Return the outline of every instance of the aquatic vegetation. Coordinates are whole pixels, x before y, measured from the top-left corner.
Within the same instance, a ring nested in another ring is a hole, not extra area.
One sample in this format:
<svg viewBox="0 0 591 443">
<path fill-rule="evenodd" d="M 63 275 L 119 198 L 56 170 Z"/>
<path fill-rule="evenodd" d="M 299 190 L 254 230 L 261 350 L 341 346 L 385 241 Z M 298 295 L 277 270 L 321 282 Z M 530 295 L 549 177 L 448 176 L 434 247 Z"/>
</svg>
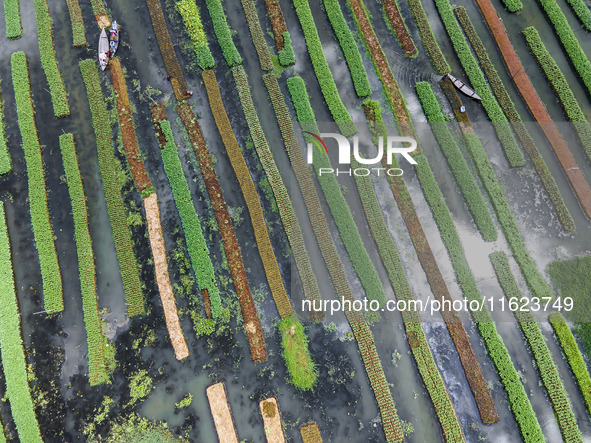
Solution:
<svg viewBox="0 0 591 443">
<path fill-rule="evenodd" d="M 344 105 L 339 95 L 337 87 L 327 62 L 311 11 L 309 5 L 308 0 L 292 0 L 301 25 L 314 70 L 324 98 L 334 121 L 338 124 L 339 128 L 344 136 L 351 136 L 357 132 L 354 124 L 348 111 Z"/>
<path fill-rule="evenodd" d="M 563 228 L 567 233 L 574 232 L 576 228 L 571 215 L 562 197 L 555 181 L 528 130 L 516 109 L 514 104 L 509 95 L 505 86 L 488 55 L 487 51 L 470 20 L 464 7 L 457 7 L 453 9 L 461 25 L 472 46 L 492 90 L 518 138 L 529 157 L 554 207 Z"/>
<path fill-rule="evenodd" d="M 313 164 L 319 182 L 346 249 L 348 256 L 369 300 L 376 300 L 382 308 L 386 302 L 386 298 L 381 281 L 364 245 L 347 202 L 344 197 L 335 175 L 331 174 L 320 174 L 319 171 L 323 168 L 332 168 L 330 160 L 325 152 L 318 151 L 318 155 L 313 155 Z M 287 80 L 287 84 L 297 118 L 303 130 L 319 134 L 315 115 L 310 103 L 304 80 L 300 77 L 292 77 Z"/>
<path fill-rule="evenodd" d="M 584 0 L 567 0 L 567 2 L 579 20 L 583 28 L 587 31 L 591 31 L 591 12 Z"/>
<path fill-rule="evenodd" d="M 138 402 L 142 401 L 151 393 L 154 388 L 153 381 L 149 374 L 147 370 L 143 369 L 137 372 L 130 377 L 129 382 L 129 392 L 130 398 L 129 405 L 134 405 Z"/>
<path fill-rule="evenodd" d="M 304 291 L 305 296 L 307 300 L 321 300 L 321 296 L 318 285 L 306 247 L 300 225 L 291 203 L 287 189 L 275 163 L 273 155 L 260 123 L 250 90 L 247 74 L 241 65 L 232 69 L 241 104 L 249 130 L 251 134 L 254 146 L 271 187 L 284 228 L 287 236 Z"/>
<path fill-rule="evenodd" d="M 242 64 L 242 58 L 236 47 L 232 38 L 232 32 L 228 24 L 221 0 L 205 0 L 206 5 L 213 23 L 214 31 L 219 44 L 220 44 L 225 60 L 229 67 L 233 67 Z"/>
<path fill-rule="evenodd" d="M 62 134 L 59 139 L 61 153 L 68 186 L 74 221 L 75 238 L 80 278 L 80 287 L 83 304 L 84 319 L 87 336 L 89 372 L 89 380 L 91 386 L 110 382 L 105 363 L 104 354 L 104 340 L 101 329 L 101 323 L 98 310 L 94 255 L 92 245 L 92 241 L 89 230 L 85 195 L 81 178 L 73 135 L 69 134 Z"/>
<path fill-rule="evenodd" d="M 281 342 L 282 344 L 283 356 L 287 366 L 291 381 L 295 387 L 303 391 L 310 390 L 314 387 L 317 379 L 317 371 L 314 363 L 311 358 L 308 348 L 308 339 L 300 322 L 292 317 L 286 317 L 279 322 L 279 330 L 282 338 Z"/>
<path fill-rule="evenodd" d="M 20 0 L 4 0 L 4 12 L 6 27 L 6 34 L 7 38 L 12 39 L 17 39 L 22 37 L 22 30 L 20 10 Z"/>
<path fill-rule="evenodd" d="M 554 313 L 549 316 L 549 320 L 552 326 L 572 372 L 581 392 L 585 404 L 589 413 L 591 413 L 591 378 L 583 357 L 573 334 L 561 313 Z"/>
<path fill-rule="evenodd" d="M 196 155 L 222 239 L 225 253 L 240 305 L 246 333 L 249 343 L 252 360 L 256 362 L 266 361 L 267 357 L 266 346 L 259 318 L 246 275 L 242 256 L 221 187 L 214 168 L 212 158 L 195 115 L 187 102 L 182 102 L 176 109 L 186 129 Z M 160 112 L 165 112 L 164 104 L 160 104 Z"/>
<path fill-rule="evenodd" d="M 565 441 L 582 441 L 582 436 L 577 424 L 577 421 L 570 404 L 568 395 L 541 330 L 540 326 L 530 311 L 522 311 L 516 310 L 514 314 L 532 353 L 539 375 L 547 393 L 563 437 Z M 519 289 L 510 268 L 507 256 L 500 251 L 490 255 L 490 259 L 504 294 L 508 301 L 518 301 L 524 296 Z"/>
<path fill-rule="evenodd" d="M 4 203 L 0 201 L 0 319 L 0 353 L 6 388 L 6 395 L 10 403 L 11 412 L 15 423 L 20 440 L 24 442 L 41 443 L 42 439 L 28 382 L 25 351 L 22 339 L 21 326 L 21 316 L 17 299 L 10 243 L 4 207 Z M 4 436 L 2 426 L 0 422 L 0 441 Z"/>
<path fill-rule="evenodd" d="M 189 393 L 184 396 L 180 401 L 175 404 L 176 409 L 182 409 L 187 407 L 191 405 L 192 402 L 194 397 L 193 394 Z"/>
<path fill-rule="evenodd" d="M 76 47 L 82 47 L 87 45 L 84 24 L 80 7 L 78 0 L 67 0 L 67 4 L 70 16 L 73 38 L 73 45 Z"/>
<path fill-rule="evenodd" d="M 497 237 L 497 231 L 487 206 L 474 177 L 461 151 L 449 129 L 440 105 L 428 82 L 420 82 L 415 85 L 418 97 L 426 117 L 444 155 L 450 170 L 483 238 L 488 241 L 494 241 Z"/>
<path fill-rule="evenodd" d="M 426 14 L 423 8 L 420 0 L 407 0 L 408 5 L 416 23 L 422 42 L 436 72 L 440 75 L 445 75 L 451 72 L 451 70 L 436 40 Z"/>
<path fill-rule="evenodd" d="M 12 161 L 7 142 L 5 127 L 4 104 L 0 93 L 0 176 L 8 173 L 12 171 Z"/>
<path fill-rule="evenodd" d="M 500 141 L 510 166 L 513 167 L 519 167 L 525 165 L 525 159 L 511 131 L 511 127 L 507 119 L 487 83 L 483 73 L 480 68 L 469 47 L 454 14 L 453 9 L 448 0 L 436 0 L 435 3 L 448 35 L 452 43 L 454 49 L 465 71 L 469 78 L 471 85 L 482 98 L 482 104 L 485 109 L 490 120 L 494 125 L 495 130 Z"/>
<path fill-rule="evenodd" d="M 38 40 L 42 66 L 48 82 L 55 116 L 59 118 L 70 115 L 70 111 L 69 107 L 67 94 L 56 58 L 56 54 L 54 49 L 52 27 L 52 21 L 47 4 L 47 0 L 34 0 L 35 12 L 37 27 Z"/>
<path fill-rule="evenodd" d="M 22 139 L 22 147 L 24 151 L 27 170 L 28 192 L 31 219 L 36 248 L 38 252 L 43 284 L 43 291 L 44 307 L 49 315 L 63 310 L 62 283 L 60 271 L 48 206 L 43 162 L 34 115 L 33 103 L 31 97 L 27 59 L 24 52 L 14 52 L 11 57 L 12 78 L 17 109 L 19 127 Z"/>
<path fill-rule="evenodd" d="M 143 315 L 145 312 L 144 301 L 137 263 L 119 184 L 116 179 L 117 175 L 109 118 L 101 87 L 96 64 L 93 60 L 88 59 L 78 62 L 85 85 L 91 111 L 93 128 L 95 133 L 99 167 L 114 242 L 125 291 L 125 296 L 127 303 L 127 311 L 129 316 Z"/>
<path fill-rule="evenodd" d="M 204 69 L 214 68 L 215 62 L 211 53 L 203 27 L 200 15 L 200 11 L 194 0 L 180 0 L 175 3 L 175 7 L 181 16 L 193 45 L 198 64 Z"/>
<path fill-rule="evenodd" d="M 244 12 L 246 20 L 251 36 L 254 45 L 259 59 L 261 70 L 266 71 L 273 71 L 273 63 L 271 57 L 259 19 L 254 1 L 255 0 L 241 0 L 241 2 Z M 284 59 L 286 56 L 287 53 L 284 53 Z"/>
<path fill-rule="evenodd" d="M 164 169 L 169 181 L 184 231 L 189 256 L 201 291 L 207 291 L 211 305 L 212 318 L 218 319 L 221 314 L 221 300 L 211 259 L 211 255 L 202 231 L 200 219 L 196 211 L 179 156 L 177 147 L 174 141 L 171 125 L 166 119 L 159 122 L 160 129 L 164 135 L 166 142 L 161 151 Z"/>
<path fill-rule="evenodd" d="M 295 56 L 289 32 L 286 31 L 283 35 L 284 47 L 278 52 L 278 56 L 279 62 L 282 66 L 287 67 L 295 64 Z"/>
<path fill-rule="evenodd" d="M 551 87 L 555 92 L 564 111 L 568 119 L 572 122 L 579 139 L 587 160 L 591 163 L 591 126 L 587 120 L 562 71 L 556 62 L 552 57 L 546 48 L 537 30 L 533 26 L 525 28 L 522 32 L 526 40 L 527 45 L 538 63 Z"/>
<path fill-rule="evenodd" d="M 362 60 L 361 55 L 351 31 L 346 22 L 339 4 L 338 0 L 324 0 L 324 4 L 325 10 L 342 50 L 350 72 L 357 95 L 362 98 L 369 96 L 371 93 L 371 89 L 367 75 Z"/>
<path fill-rule="evenodd" d="M 278 0 L 265 0 L 265 4 L 267 11 L 272 27 L 274 37 L 276 44 L 277 52 L 281 51 L 284 47 L 284 42 L 283 37 L 285 32 L 288 32 L 282 10 L 279 4 Z M 254 12 L 256 13 L 256 9 Z M 257 19 L 258 21 L 258 14 Z"/>
<path fill-rule="evenodd" d="M 400 13 L 399 6 L 397 0 L 383 0 L 382 2 L 384 14 L 391 31 L 398 41 L 406 57 L 415 57 L 418 55 L 418 51 L 414 43 L 405 22 Z"/>
</svg>

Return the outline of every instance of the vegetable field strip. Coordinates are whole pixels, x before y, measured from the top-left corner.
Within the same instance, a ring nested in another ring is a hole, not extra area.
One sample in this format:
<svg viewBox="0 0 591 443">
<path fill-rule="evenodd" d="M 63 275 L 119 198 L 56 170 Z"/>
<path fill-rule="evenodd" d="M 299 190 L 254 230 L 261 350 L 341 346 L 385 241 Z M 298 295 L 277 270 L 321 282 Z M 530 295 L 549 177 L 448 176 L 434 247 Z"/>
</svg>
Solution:
<svg viewBox="0 0 591 443">
<path fill-rule="evenodd" d="M 0 353 L 6 386 L 6 395 L 9 400 L 12 414 L 18 433 L 21 442 L 41 443 L 42 440 L 28 381 L 27 366 L 21 331 L 21 314 L 19 310 L 14 277 L 11 248 L 6 219 L 4 203 L 0 201 L 0 319 Z M 3 431 L 0 423 L 0 433 L 3 439 Z"/>
<path fill-rule="evenodd" d="M 269 18 L 271 23 L 275 41 L 276 43 L 277 51 L 280 51 L 284 49 L 284 41 L 283 36 L 287 29 L 283 13 L 279 4 L 278 0 L 265 0 L 265 4 Z"/>
<path fill-rule="evenodd" d="M 96 273 L 92 241 L 88 225 L 88 217 L 85 194 L 79 168 L 73 134 L 62 134 L 59 139 L 59 143 L 71 202 L 74 221 L 74 230 L 78 262 L 80 285 L 83 305 L 84 321 L 87 335 L 89 378 L 91 386 L 110 382 L 104 358 L 104 345 L 105 341 L 102 332 L 97 300 Z"/>
<path fill-rule="evenodd" d="M 281 341 L 282 353 L 288 369 L 292 383 L 299 389 L 304 391 L 313 389 L 317 379 L 317 372 L 316 367 L 311 357 L 308 347 L 308 338 L 305 333 L 303 327 L 295 315 L 283 319 L 279 322 L 278 326 L 281 336 Z"/>
<path fill-rule="evenodd" d="M 401 15 L 397 0 L 382 0 L 382 4 L 384 9 L 384 13 L 388 21 L 394 35 L 397 39 L 406 57 L 415 57 L 418 55 L 418 51 L 411 36 L 404 20 Z"/>
<path fill-rule="evenodd" d="M 558 129 L 552 120 L 531 82 L 508 36 L 505 28 L 498 16 L 490 0 L 476 0 L 479 7 L 498 46 L 509 73 L 533 116 L 548 140 L 577 197 L 587 216 L 591 219 L 591 189 L 583 173 Z"/>
<path fill-rule="evenodd" d="M 5 131 L 5 125 L 4 104 L 2 98 L 1 91 L 0 94 L 0 176 L 6 174 L 10 173 L 12 170 L 12 161 L 8 146 L 7 139 Z"/>
<path fill-rule="evenodd" d="M 263 421 L 265 431 L 265 435 L 268 443 L 283 443 L 285 440 L 282 423 L 276 398 L 270 397 L 259 402 L 259 406 Z"/>
<path fill-rule="evenodd" d="M 348 283 L 346 275 L 330 233 L 326 219 L 322 211 L 316 189 L 301 148 L 297 140 L 292 121 L 276 77 L 271 73 L 263 75 L 263 80 L 267 89 L 291 164 L 303 196 L 304 201 L 313 230 L 330 277 L 338 297 L 351 301 L 355 300 Z M 403 433 L 394 403 L 377 351 L 371 330 L 360 313 L 347 310 L 345 313 L 357 343 L 359 351 L 379 409 L 385 436 L 388 441 L 399 441 L 403 439 Z"/>
<path fill-rule="evenodd" d="M 525 151 L 528 155 L 544 187 L 557 214 L 563 229 L 566 233 L 573 233 L 576 228 L 571 215 L 561 195 L 557 185 L 535 143 L 517 111 L 513 102 L 509 96 L 505 86 L 488 55 L 487 51 L 470 20 L 465 9 L 457 6 L 454 11 L 478 59 L 482 69 L 502 109 L 513 128 Z"/>
<path fill-rule="evenodd" d="M 111 23 L 107 13 L 107 11 L 103 0 L 90 0 L 94 15 L 97 22 L 99 28 L 106 28 L 110 27 Z"/>
<path fill-rule="evenodd" d="M 47 4 L 47 0 L 34 0 L 35 14 L 37 25 L 38 42 L 42 66 L 48 83 L 55 116 L 59 118 L 70 115 L 68 99 L 66 91 L 60 71 L 57 63 L 53 40 L 52 21 Z"/>
<path fill-rule="evenodd" d="M 18 39 L 22 37 L 22 32 L 20 4 L 20 0 L 3 0 L 4 8 L 4 12 L 6 27 L 6 34 L 7 38 L 12 39 Z"/>
<path fill-rule="evenodd" d="M 540 326 L 530 311 L 522 312 L 516 310 L 514 314 L 532 353 L 540 378 L 546 390 L 564 441 L 571 442 L 582 441 L 582 435 L 577 425 L 577 421 L 569 401 L 568 395 L 541 330 Z M 489 255 L 496 275 L 504 294 L 508 301 L 515 300 L 521 300 L 523 294 L 518 287 L 509 265 L 507 257 L 503 252 L 499 251 Z"/>
<path fill-rule="evenodd" d="M 372 27 L 362 0 L 350 0 L 349 4 L 359 30 L 368 48 L 385 93 L 395 117 L 400 134 L 417 139 L 404 98 L 401 93 L 388 62 Z M 430 287 L 435 296 L 440 300 L 450 299 L 450 294 L 426 237 L 412 201 L 402 178 L 387 176 L 390 188 L 397 203 L 421 264 L 426 273 Z M 479 365 L 474 354 L 464 327 L 458 320 L 458 314 L 454 310 L 441 312 L 452 338 L 482 417 L 485 422 L 495 422 L 498 416 Z M 389 168 L 384 157 L 382 163 L 385 168 Z M 420 155 L 420 149 L 416 149 L 415 155 Z M 368 108 L 364 107 L 367 115 Z"/>
<path fill-rule="evenodd" d="M 321 443 L 323 442 L 317 423 L 311 423 L 300 428 L 300 432 L 302 439 L 303 443 Z"/>
<path fill-rule="evenodd" d="M 240 305 L 245 326 L 245 330 L 249 343 L 252 360 L 256 362 L 266 361 L 267 357 L 266 345 L 255 304 L 250 290 L 240 249 L 224 198 L 221 187 L 214 168 L 212 159 L 195 115 L 187 102 L 182 102 L 176 109 L 186 129 L 196 155 L 222 238 L 224 249 Z M 164 105 L 160 103 L 158 113 L 163 116 L 165 112 Z"/>
<path fill-rule="evenodd" d="M 206 391 L 217 434 L 220 442 L 229 443 L 238 443 L 238 440 L 230 407 L 227 398 L 226 390 L 223 383 L 216 383 L 216 384 L 209 386 Z"/>
<path fill-rule="evenodd" d="M 167 26 L 164 14 L 162 7 L 161 0 L 146 0 L 152 24 L 157 40 L 160 51 L 166 70 L 171 77 L 171 82 L 173 91 L 177 100 L 181 100 L 187 98 L 187 84 L 173 46 Z"/>
<path fill-rule="evenodd" d="M 257 52 L 261 70 L 266 71 L 272 71 L 274 68 L 270 53 L 261 26 L 258 16 L 254 0 L 240 0 L 244 11 L 246 22 L 250 32 L 253 43 Z"/>
<path fill-rule="evenodd" d="M 79 62 L 80 68 L 86 89 L 92 116 L 92 121 L 95 134 L 99 168 L 114 242 L 125 292 L 125 297 L 127 304 L 127 312 L 129 316 L 143 315 L 145 313 L 144 300 L 139 274 L 137 260 L 134 252 L 120 187 L 115 177 L 117 177 L 109 117 L 103 95 L 95 61 L 87 59 Z"/>
<path fill-rule="evenodd" d="M 78 0 L 66 0 L 69 11 L 72 31 L 73 37 L 73 46 L 78 47 L 82 47 L 87 45 L 83 18 Z"/>
<path fill-rule="evenodd" d="M 35 246 L 38 252 L 39 260 L 43 282 L 43 290 L 44 308 L 49 315 L 64 310 L 62 287 L 62 282 L 47 200 L 47 195 L 43 162 L 34 115 L 34 111 L 30 88 L 27 58 L 24 52 L 14 52 L 11 57 L 12 78 L 18 117 L 18 123 L 22 140 L 22 147 L 24 151 L 28 182 L 28 195 Z"/>
<path fill-rule="evenodd" d="M 243 60 L 236 47 L 232 38 L 232 32 L 229 28 L 221 0 L 205 0 L 206 5 L 213 23 L 214 32 L 222 50 L 226 62 L 230 68 L 241 64 Z"/>
<path fill-rule="evenodd" d="M 200 11 L 194 0 L 181 0 L 176 2 L 175 7 L 181 16 L 193 45 L 198 65 L 204 69 L 209 69 L 215 67 L 215 61 L 211 53 L 207 42 L 207 38 L 204 31 L 200 15 Z"/>
</svg>

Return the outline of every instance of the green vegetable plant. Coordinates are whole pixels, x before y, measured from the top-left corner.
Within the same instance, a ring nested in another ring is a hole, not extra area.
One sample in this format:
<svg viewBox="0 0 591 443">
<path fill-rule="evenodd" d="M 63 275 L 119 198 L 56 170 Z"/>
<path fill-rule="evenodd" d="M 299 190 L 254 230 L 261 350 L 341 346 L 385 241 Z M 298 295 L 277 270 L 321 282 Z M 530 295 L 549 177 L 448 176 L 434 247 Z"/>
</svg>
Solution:
<svg viewBox="0 0 591 443">
<path fill-rule="evenodd" d="M 567 0 L 567 2 L 579 20 L 583 28 L 587 31 L 591 31 L 591 12 L 584 0 Z"/>
<path fill-rule="evenodd" d="M 21 316 L 17 298 L 13 268 L 10 240 L 7 227 L 4 203 L 0 201 L 0 340 L 0 353 L 6 388 L 6 396 L 10 402 L 11 413 L 15 423 L 20 441 L 24 442 L 43 443 L 28 382 L 28 372 L 21 330 Z M 4 436 L 1 422 L 0 423 L 0 441 Z"/>
<path fill-rule="evenodd" d="M 222 50 L 224 56 L 229 67 L 233 67 L 242 64 L 242 58 L 237 49 L 232 38 L 232 32 L 228 24 L 221 0 L 205 0 L 206 5 L 213 23 L 214 31 Z"/>
<path fill-rule="evenodd" d="M 204 31 L 200 15 L 199 8 L 194 0 L 181 0 L 176 2 L 175 7 L 181 16 L 193 45 L 198 64 L 204 69 L 209 69 L 215 67 L 215 62 L 208 45 L 207 37 Z"/>
<path fill-rule="evenodd" d="M 101 322 L 98 309 L 95 264 L 91 237 L 88 224 L 88 218 L 85 195 L 77 157 L 73 134 L 62 134 L 59 139 L 60 148 L 73 212 L 75 238 L 78 260 L 79 273 L 85 326 L 87 334 L 89 373 L 89 378 L 91 386 L 110 382 L 104 356 L 104 338 L 101 328 Z"/>
<path fill-rule="evenodd" d="M 63 82 L 57 62 L 53 42 L 52 25 L 52 21 L 47 4 L 47 0 L 34 0 L 35 14 L 37 25 L 38 42 L 41 59 L 41 63 L 48 82 L 55 116 L 59 118 L 70 115 L 67 93 Z"/>
<path fill-rule="evenodd" d="M 334 121 L 338 124 L 339 128 L 344 136 L 349 137 L 356 133 L 356 128 L 348 111 L 340 98 L 337 87 L 325 57 L 323 49 L 309 5 L 308 0 L 292 0 L 302 28 L 313 67 L 324 98 Z"/>
<path fill-rule="evenodd" d="M 44 309 L 50 314 L 62 311 L 64 307 L 62 293 L 62 282 L 49 213 L 42 155 L 35 122 L 33 104 L 31 97 L 27 59 L 24 52 L 14 52 L 11 57 L 12 78 L 16 102 L 18 119 L 27 170 L 28 192 L 31 219 L 36 248 L 38 252 L 43 284 Z"/>
<path fill-rule="evenodd" d="M 100 172 L 115 246 L 127 302 L 127 311 L 129 316 L 141 315 L 145 313 L 144 301 L 136 257 L 134 252 L 120 187 L 117 180 L 116 160 L 114 156 L 109 116 L 102 92 L 96 64 L 93 59 L 79 61 L 79 65 L 88 97 L 96 140 Z"/>
<path fill-rule="evenodd" d="M 287 67 L 295 64 L 295 56 L 290 35 L 286 30 L 283 34 L 284 47 L 278 52 L 278 56 L 279 62 L 282 66 Z"/>
<path fill-rule="evenodd" d="M 272 71 L 274 68 L 269 49 L 266 42 L 265 38 L 258 16 L 254 0 L 241 0 L 248 28 L 259 59 L 260 64 L 262 71 Z M 289 55 L 289 49 L 283 56 L 284 58 Z M 281 52 L 279 56 L 281 63 Z M 295 61 L 295 54 L 294 56 L 294 63 Z"/>
<path fill-rule="evenodd" d="M 4 12 L 6 27 L 6 34 L 7 38 L 12 39 L 17 39 L 22 37 L 22 31 L 20 8 L 20 0 L 4 0 Z"/>
<path fill-rule="evenodd" d="M 280 329 L 283 356 L 287 366 L 291 381 L 295 387 L 303 391 L 310 390 L 314 387 L 317 379 L 317 371 L 314 363 L 311 358 L 308 348 L 308 339 L 300 322 L 293 317 L 286 317 L 279 322 L 279 331 Z"/>
<path fill-rule="evenodd" d="M 371 93 L 371 89 L 367 75 L 362 60 L 361 55 L 351 31 L 345 20 L 340 6 L 338 0 L 324 0 L 324 5 L 326 13 L 339 42 L 349 69 L 357 95 L 361 98 L 368 97 Z"/>
<path fill-rule="evenodd" d="M 5 130 L 4 113 L 4 107 L 3 100 L 0 94 L 0 176 L 9 173 L 12 169 L 12 162 L 8 146 L 7 141 Z"/>
<path fill-rule="evenodd" d="M 84 23 L 80 7 L 78 0 L 67 0 L 67 4 L 69 11 L 72 30 L 73 38 L 73 45 L 76 47 L 82 47 L 87 45 L 85 33 Z"/>
</svg>

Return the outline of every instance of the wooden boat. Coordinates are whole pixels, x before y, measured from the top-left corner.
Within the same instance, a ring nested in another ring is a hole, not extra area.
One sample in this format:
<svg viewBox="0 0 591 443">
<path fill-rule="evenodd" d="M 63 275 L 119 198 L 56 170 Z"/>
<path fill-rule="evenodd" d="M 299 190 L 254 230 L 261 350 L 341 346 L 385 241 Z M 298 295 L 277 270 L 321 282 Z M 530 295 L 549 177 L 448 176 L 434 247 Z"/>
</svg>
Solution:
<svg viewBox="0 0 591 443">
<path fill-rule="evenodd" d="M 109 61 L 110 57 L 110 53 L 109 40 L 107 36 L 106 32 L 103 27 L 99 38 L 98 49 L 98 55 L 100 67 L 104 71 Z"/>
<path fill-rule="evenodd" d="M 116 21 L 113 21 L 109 33 L 109 54 L 110 54 L 109 58 L 112 59 L 114 56 L 118 48 L 119 44 L 119 32 L 118 25 Z"/>
<path fill-rule="evenodd" d="M 447 74 L 446 77 L 450 79 L 455 87 L 461 92 L 467 96 L 476 100 L 481 100 L 481 98 L 475 91 L 460 80 L 450 74 Z"/>
</svg>

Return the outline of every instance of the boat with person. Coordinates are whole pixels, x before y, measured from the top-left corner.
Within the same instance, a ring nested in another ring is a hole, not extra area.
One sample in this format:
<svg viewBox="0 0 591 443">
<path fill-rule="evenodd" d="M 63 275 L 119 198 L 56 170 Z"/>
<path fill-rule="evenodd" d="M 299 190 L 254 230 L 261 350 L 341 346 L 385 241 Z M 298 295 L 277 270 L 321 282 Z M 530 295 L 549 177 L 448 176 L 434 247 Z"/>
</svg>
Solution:
<svg viewBox="0 0 591 443">
<path fill-rule="evenodd" d="M 114 56 L 118 48 L 119 44 L 119 30 L 118 25 L 116 21 L 113 21 L 109 33 L 109 50 L 110 58 L 111 60 Z"/>
<path fill-rule="evenodd" d="M 109 40 L 106 32 L 103 27 L 99 38 L 98 49 L 98 55 L 100 67 L 104 71 L 109 61 L 110 57 L 110 49 Z"/>
<path fill-rule="evenodd" d="M 449 78 L 454 86 L 460 91 L 467 96 L 476 100 L 481 100 L 481 97 L 470 87 L 463 82 L 452 75 L 448 73 L 445 77 Z"/>
</svg>

